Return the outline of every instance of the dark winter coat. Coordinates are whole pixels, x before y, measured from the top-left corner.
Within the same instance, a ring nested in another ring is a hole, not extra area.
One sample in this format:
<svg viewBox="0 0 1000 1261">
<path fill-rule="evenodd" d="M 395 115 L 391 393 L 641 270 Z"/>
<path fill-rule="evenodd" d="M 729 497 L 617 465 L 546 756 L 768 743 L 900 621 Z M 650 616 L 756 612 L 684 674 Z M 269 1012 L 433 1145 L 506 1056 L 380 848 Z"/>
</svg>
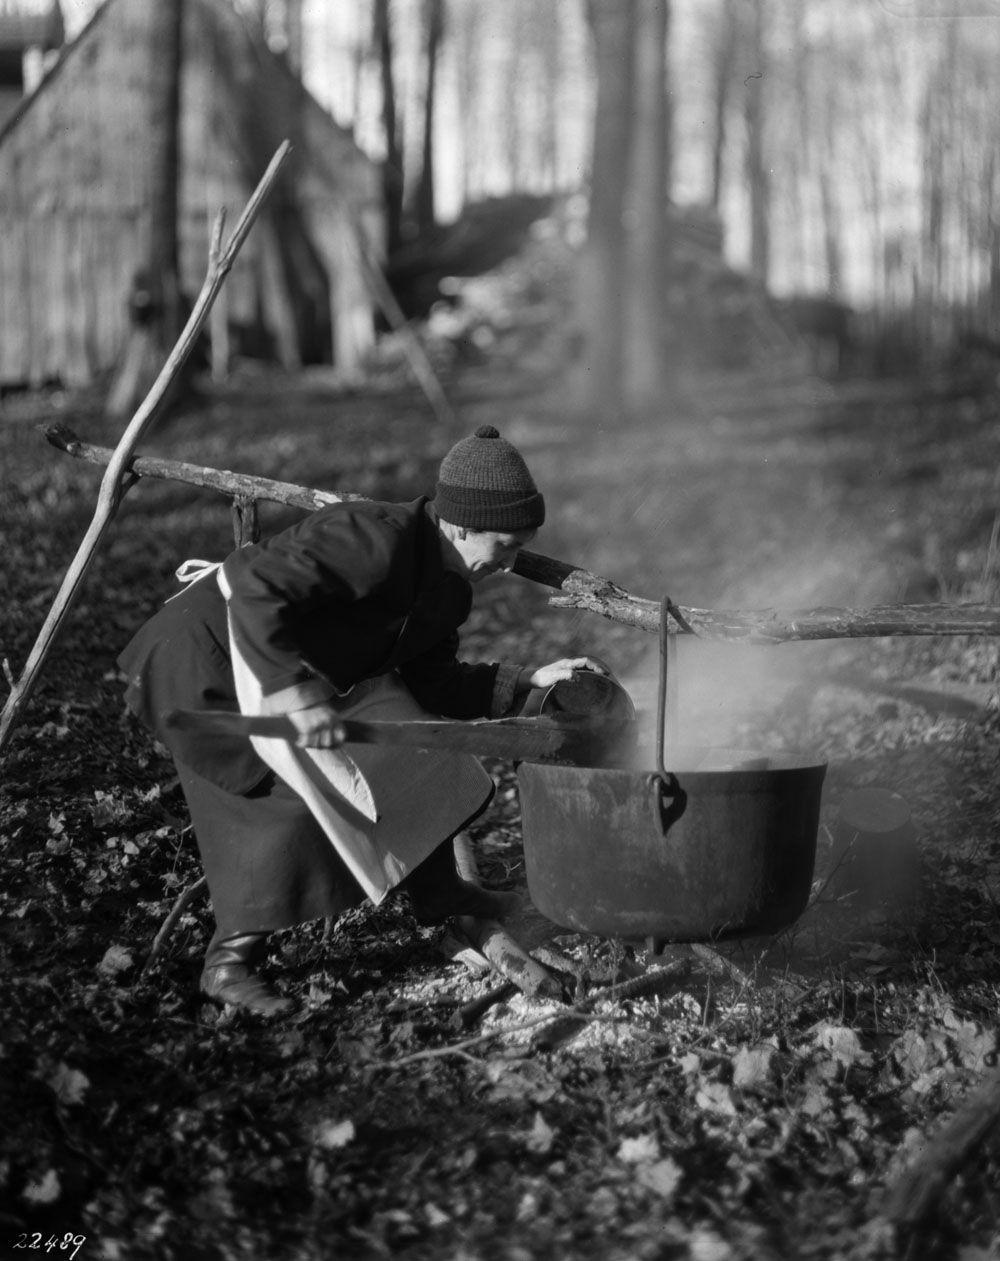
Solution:
<svg viewBox="0 0 1000 1261">
<path fill-rule="evenodd" d="M 468 581 L 443 566 L 440 537 L 432 507 L 422 498 L 410 504 L 363 502 L 327 506 L 267 541 L 235 551 L 222 566 L 231 594 L 228 610 L 235 640 L 268 697 L 291 698 L 289 709 L 395 669 L 424 709 L 455 719 L 490 715 L 499 664 L 471 665 L 457 661 L 458 631 L 470 613 L 472 594 Z M 128 677 L 126 702 L 176 758 L 230 793 L 248 792 L 269 772 L 245 738 L 203 738 L 164 727 L 163 714 L 174 708 L 238 710 L 230 657 L 226 602 L 213 575 L 198 581 L 168 603 L 141 628 L 118 660 Z"/>
</svg>

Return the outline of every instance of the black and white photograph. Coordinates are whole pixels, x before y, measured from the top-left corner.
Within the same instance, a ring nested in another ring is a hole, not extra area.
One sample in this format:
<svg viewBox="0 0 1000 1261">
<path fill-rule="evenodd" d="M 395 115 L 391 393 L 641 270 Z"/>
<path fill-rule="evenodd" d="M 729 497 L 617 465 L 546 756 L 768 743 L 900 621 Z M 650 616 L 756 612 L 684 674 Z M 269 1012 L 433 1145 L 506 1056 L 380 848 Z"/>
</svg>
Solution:
<svg viewBox="0 0 1000 1261">
<path fill-rule="evenodd" d="M 0 0 L 0 1259 L 39 1261 L 1000 1261 L 1000 0 Z"/>
</svg>

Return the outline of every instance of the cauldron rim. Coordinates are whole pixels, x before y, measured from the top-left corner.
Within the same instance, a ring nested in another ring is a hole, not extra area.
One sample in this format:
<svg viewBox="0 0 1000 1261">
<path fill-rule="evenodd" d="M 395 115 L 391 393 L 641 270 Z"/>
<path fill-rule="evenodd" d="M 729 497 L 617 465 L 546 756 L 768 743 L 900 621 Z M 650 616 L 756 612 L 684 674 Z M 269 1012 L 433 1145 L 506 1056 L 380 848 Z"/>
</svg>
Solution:
<svg viewBox="0 0 1000 1261">
<path fill-rule="evenodd" d="M 664 769 L 677 775 L 706 774 L 744 774 L 828 769 L 828 762 L 811 751 L 774 751 L 741 747 L 715 746 L 667 746 L 664 751 Z M 656 753 L 653 745 L 639 744 L 630 751 L 627 761 L 601 766 L 578 769 L 597 770 L 604 769 L 621 773 L 647 775 L 656 772 Z"/>
</svg>

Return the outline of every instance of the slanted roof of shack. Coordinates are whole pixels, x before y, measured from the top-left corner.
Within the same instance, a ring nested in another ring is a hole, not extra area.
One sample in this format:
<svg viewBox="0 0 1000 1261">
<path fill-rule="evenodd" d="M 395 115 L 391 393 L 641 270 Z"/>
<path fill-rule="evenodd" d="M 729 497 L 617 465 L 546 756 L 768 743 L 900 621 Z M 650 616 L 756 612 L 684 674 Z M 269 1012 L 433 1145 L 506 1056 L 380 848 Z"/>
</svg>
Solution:
<svg viewBox="0 0 1000 1261">
<path fill-rule="evenodd" d="M 290 138 L 293 153 L 227 283 L 225 304 L 231 326 L 251 332 L 254 345 L 292 369 L 304 362 L 328 362 L 358 373 L 373 339 L 373 301 L 366 287 L 361 260 L 367 251 L 381 258 L 383 212 L 380 170 L 243 19 L 229 0 L 187 0 L 184 6 L 184 51 L 181 80 L 178 243 L 182 290 L 197 293 L 206 270 L 211 220 L 219 208 L 241 209 L 279 143 Z M 153 187 L 150 138 L 155 106 L 145 88 L 150 19 L 159 0 L 106 0 L 0 132 L 0 381 L 89 381 L 115 363 L 125 334 L 126 300 L 136 270 L 148 264 L 148 231 Z"/>
</svg>

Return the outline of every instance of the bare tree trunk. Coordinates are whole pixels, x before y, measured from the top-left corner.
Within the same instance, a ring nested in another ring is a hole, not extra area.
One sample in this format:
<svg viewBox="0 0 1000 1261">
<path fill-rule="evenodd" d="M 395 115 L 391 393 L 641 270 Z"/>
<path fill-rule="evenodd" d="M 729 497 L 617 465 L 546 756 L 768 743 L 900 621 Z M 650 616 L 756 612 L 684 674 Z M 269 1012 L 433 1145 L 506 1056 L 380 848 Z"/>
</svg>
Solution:
<svg viewBox="0 0 1000 1261">
<path fill-rule="evenodd" d="M 915 338 L 921 348 L 929 348 L 931 337 L 931 312 L 938 291 L 943 195 L 942 191 L 941 142 L 934 100 L 935 89 L 932 78 L 925 84 L 921 110 L 921 140 L 920 207 L 921 219 L 919 252 L 916 266 L 912 314 L 912 322 Z"/>
<path fill-rule="evenodd" d="M 839 208 L 836 198 L 834 183 L 828 166 L 824 164 L 819 173 L 823 226 L 824 255 L 826 268 L 828 292 L 835 296 L 841 289 L 843 272 Z"/>
<path fill-rule="evenodd" d="M 663 397 L 665 370 L 663 340 L 665 316 L 667 165 L 669 151 L 666 66 L 668 20 L 668 0 L 638 0 L 635 34 L 635 120 L 631 151 L 631 174 L 628 191 L 631 230 L 628 236 L 628 283 L 626 295 L 625 395 L 630 406 L 647 407 Z"/>
<path fill-rule="evenodd" d="M 810 170 L 809 155 L 811 147 L 809 126 L 812 115 L 811 87 L 814 76 L 812 51 L 804 29 L 805 11 L 795 7 L 789 15 L 793 65 L 792 73 L 794 122 L 792 130 L 793 141 L 786 156 L 789 187 L 788 200 L 792 221 L 790 249 L 795 288 L 800 287 L 808 270 L 809 248 L 809 204 Z"/>
<path fill-rule="evenodd" d="M 559 148 L 560 90 L 562 69 L 560 24 L 558 7 L 536 10 L 542 70 L 538 87 L 538 126 L 540 133 L 538 164 L 542 185 L 545 189 L 553 189 L 557 187 L 559 168 Z"/>
<path fill-rule="evenodd" d="M 995 336 L 1000 334 L 1000 168 L 995 149 L 991 149 L 988 157 L 986 178 L 984 184 L 987 194 L 986 225 L 986 247 L 989 260 L 989 278 L 985 293 L 985 306 L 984 317 L 985 327 Z"/>
<path fill-rule="evenodd" d="M 504 88 L 506 107 L 503 111 L 503 157 L 507 167 L 507 187 L 513 189 L 520 188 L 522 184 L 522 171 L 525 164 L 525 129 L 522 125 L 521 96 L 521 75 L 525 50 L 525 33 L 526 19 L 521 0 L 514 0 L 507 10 L 506 48 L 503 71 L 506 82 Z"/>
<path fill-rule="evenodd" d="M 635 20 L 635 0 L 588 0 L 588 15 L 595 43 L 598 86 L 590 186 L 590 202 L 587 243 L 582 257 L 578 295 L 583 348 L 579 365 L 579 399 L 582 406 L 613 423 L 623 410 L 624 373 L 622 332 L 626 257 L 624 231 L 624 192 L 627 180 Z"/>
<path fill-rule="evenodd" d="M 183 30 L 183 0 L 158 0 L 153 38 L 153 62 L 163 62 L 156 81 L 152 83 L 153 119 L 151 146 L 153 153 L 151 199 L 150 268 L 163 294 L 165 319 L 160 331 L 164 346 L 175 339 L 180 327 L 178 300 L 180 133 L 180 85 Z"/>
<path fill-rule="evenodd" d="M 382 121 L 386 152 L 382 170 L 382 184 L 386 215 L 386 250 L 390 255 L 400 246 L 402 234 L 403 176 L 402 147 L 397 115 L 395 85 L 393 69 L 393 47 L 390 0 L 374 0 L 374 42 L 378 50 L 382 91 Z"/>
<path fill-rule="evenodd" d="M 436 85 L 438 54 L 443 34 L 444 13 L 442 0 L 425 0 L 426 44 L 426 82 L 424 104 L 422 166 L 416 193 L 415 207 L 418 236 L 427 233 L 435 226 L 434 134 Z"/>
<path fill-rule="evenodd" d="M 751 64 L 745 77 L 745 117 L 747 136 L 746 167 L 750 198 L 751 268 L 765 285 L 768 279 L 770 258 L 770 179 L 765 152 L 764 96 L 767 71 L 765 60 L 764 34 L 766 26 L 766 0 L 756 0 L 751 13 L 748 45 Z"/>
<path fill-rule="evenodd" d="M 303 0 L 285 0 L 285 20 L 286 58 L 289 65 L 296 75 L 301 76 L 303 67 L 303 16 L 302 12 Z"/>
<path fill-rule="evenodd" d="M 135 274 L 129 301 L 132 320 L 128 343 L 109 392 L 107 408 L 115 417 L 132 413 L 149 390 L 171 345 L 176 339 L 182 324 L 178 266 L 180 91 L 183 31 L 183 0 L 146 0 L 145 30 L 148 43 L 146 98 L 150 104 L 148 137 L 149 181 L 147 188 L 149 228 L 146 265 Z"/>
<path fill-rule="evenodd" d="M 733 0 L 724 0 L 713 58 L 713 79 L 714 83 L 713 104 L 714 109 L 713 120 L 710 205 L 713 209 L 718 210 L 720 203 L 727 135 L 727 120 L 730 86 L 732 81 L 735 58 L 736 34 L 736 20 L 733 9 Z"/>
<path fill-rule="evenodd" d="M 479 84 L 481 71 L 480 54 L 483 44 L 483 10 L 473 6 L 463 6 L 454 14 L 450 37 L 457 50 L 457 72 L 459 107 L 459 124 L 462 147 L 461 177 L 463 203 L 467 202 L 478 193 L 481 187 L 481 175 L 486 138 L 482 133 L 482 102 Z"/>
</svg>

